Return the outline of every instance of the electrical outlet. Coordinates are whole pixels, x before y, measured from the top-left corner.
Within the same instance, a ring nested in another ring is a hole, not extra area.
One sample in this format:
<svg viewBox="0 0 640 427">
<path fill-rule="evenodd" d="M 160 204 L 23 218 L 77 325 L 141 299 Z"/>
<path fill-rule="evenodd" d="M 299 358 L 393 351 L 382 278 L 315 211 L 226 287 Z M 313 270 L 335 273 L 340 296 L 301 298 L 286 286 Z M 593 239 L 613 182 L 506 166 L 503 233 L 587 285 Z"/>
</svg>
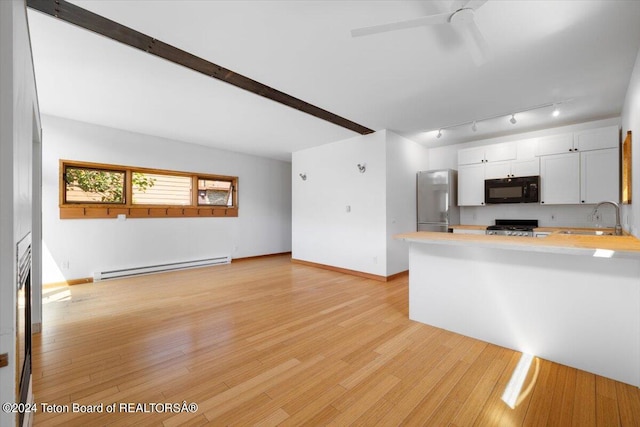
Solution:
<svg viewBox="0 0 640 427">
<path fill-rule="evenodd" d="M 375 255 L 373 258 L 373 264 L 377 264 L 378 260 L 378 259 Z"/>
<path fill-rule="evenodd" d="M 71 267 L 68 266 L 70 265 L 69 260 L 66 260 L 62 262 L 62 269 L 67 270 Z"/>
</svg>

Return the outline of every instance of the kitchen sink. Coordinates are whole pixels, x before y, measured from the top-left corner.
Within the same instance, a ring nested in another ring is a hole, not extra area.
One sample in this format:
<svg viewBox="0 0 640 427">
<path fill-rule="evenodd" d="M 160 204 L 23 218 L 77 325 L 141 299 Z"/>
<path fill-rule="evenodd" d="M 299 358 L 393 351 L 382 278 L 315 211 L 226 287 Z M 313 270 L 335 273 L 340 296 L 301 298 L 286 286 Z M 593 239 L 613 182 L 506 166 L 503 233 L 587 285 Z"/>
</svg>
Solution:
<svg viewBox="0 0 640 427">
<path fill-rule="evenodd" d="M 587 231 L 588 230 L 583 231 L 575 230 L 577 231 L 571 230 L 563 230 L 559 232 L 559 234 L 572 235 L 579 235 L 600 236 L 612 236 L 615 234 L 614 233 L 606 231 L 597 230 Z"/>
</svg>

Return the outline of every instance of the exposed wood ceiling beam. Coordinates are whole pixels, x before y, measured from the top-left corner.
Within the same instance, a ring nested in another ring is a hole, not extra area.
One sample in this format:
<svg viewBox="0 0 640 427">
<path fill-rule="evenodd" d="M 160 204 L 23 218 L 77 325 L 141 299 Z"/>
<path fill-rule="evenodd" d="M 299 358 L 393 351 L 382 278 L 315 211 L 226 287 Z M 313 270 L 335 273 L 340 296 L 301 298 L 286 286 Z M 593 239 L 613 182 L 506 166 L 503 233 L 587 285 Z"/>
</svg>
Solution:
<svg viewBox="0 0 640 427">
<path fill-rule="evenodd" d="M 161 41 L 63 0 L 27 0 L 27 6 L 31 8 L 138 49 L 243 89 L 332 123 L 363 135 L 374 132 L 373 130 L 268 86 Z"/>
</svg>

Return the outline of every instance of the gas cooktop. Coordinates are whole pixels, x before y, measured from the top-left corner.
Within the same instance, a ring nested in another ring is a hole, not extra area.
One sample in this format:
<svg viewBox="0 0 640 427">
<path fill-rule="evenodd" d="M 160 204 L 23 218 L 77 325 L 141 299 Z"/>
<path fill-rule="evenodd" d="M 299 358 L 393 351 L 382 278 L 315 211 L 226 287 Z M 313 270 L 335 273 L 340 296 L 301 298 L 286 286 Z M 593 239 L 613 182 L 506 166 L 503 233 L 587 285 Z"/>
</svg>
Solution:
<svg viewBox="0 0 640 427">
<path fill-rule="evenodd" d="M 486 232 L 487 235 L 496 235 L 519 236 L 526 236 L 533 237 L 533 229 L 538 227 L 538 220 L 522 220 L 500 219 L 495 219 L 495 225 L 487 227 Z"/>
</svg>

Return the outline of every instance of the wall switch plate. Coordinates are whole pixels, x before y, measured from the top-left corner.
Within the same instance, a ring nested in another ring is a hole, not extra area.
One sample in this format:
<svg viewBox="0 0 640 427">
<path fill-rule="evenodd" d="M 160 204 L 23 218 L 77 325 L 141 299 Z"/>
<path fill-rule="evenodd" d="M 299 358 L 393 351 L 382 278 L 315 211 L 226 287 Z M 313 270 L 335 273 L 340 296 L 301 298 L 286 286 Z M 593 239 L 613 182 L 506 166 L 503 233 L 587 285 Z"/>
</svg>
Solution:
<svg viewBox="0 0 640 427">
<path fill-rule="evenodd" d="M 0 368 L 8 366 L 9 362 L 8 353 L 3 353 L 5 354 L 0 354 Z"/>
</svg>

